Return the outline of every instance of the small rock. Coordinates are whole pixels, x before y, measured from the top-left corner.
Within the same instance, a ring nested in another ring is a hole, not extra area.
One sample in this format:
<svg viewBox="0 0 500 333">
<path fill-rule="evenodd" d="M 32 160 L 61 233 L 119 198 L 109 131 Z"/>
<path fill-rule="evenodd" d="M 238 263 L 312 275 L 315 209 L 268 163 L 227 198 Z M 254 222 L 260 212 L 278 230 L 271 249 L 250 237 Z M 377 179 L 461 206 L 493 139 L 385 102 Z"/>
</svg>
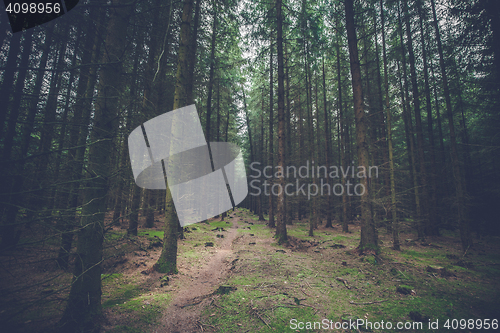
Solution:
<svg viewBox="0 0 500 333">
<path fill-rule="evenodd" d="M 212 242 L 206 242 L 205 245 L 205 247 L 213 247 L 214 245 L 214 243 Z"/>
<path fill-rule="evenodd" d="M 255 245 L 257 243 L 253 242 L 250 242 L 249 245 Z"/>
<path fill-rule="evenodd" d="M 434 273 L 438 273 L 443 277 L 455 276 L 454 275 L 454 274 L 449 271 L 445 268 L 443 267 L 430 265 L 426 267 L 426 271 L 429 272 Z"/>
<path fill-rule="evenodd" d="M 410 288 L 412 287 L 401 285 L 396 288 L 396 291 L 402 294 L 407 295 L 414 293 L 414 291 Z"/>
<path fill-rule="evenodd" d="M 411 319 L 416 322 L 428 322 L 429 318 L 430 317 L 424 316 L 419 312 L 417 311 L 410 311 L 409 315 L 410 319 Z"/>
<path fill-rule="evenodd" d="M 169 278 L 168 276 L 164 276 L 160 278 L 160 283 L 161 281 L 160 287 L 161 287 L 165 286 L 169 284 Z"/>
<path fill-rule="evenodd" d="M 151 242 L 149 246 L 149 249 L 156 247 L 161 247 L 163 246 L 163 242 L 160 240 L 152 242 Z"/>
<path fill-rule="evenodd" d="M 228 294 L 233 291 L 236 291 L 237 289 L 237 287 L 231 286 L 219 286 L 215 292 L 213 293 L 216 294 L 220 294 L 220 295 L 224 294 Z"/>
<path fill-rule="evenodd" d="M 463 260 L 458 260 L 455 264 L 455 265 L 460 266 L 465 268 L 470 269 L 474 268 L 474 264 L 472 262 L 468 262 Z"/>
</svg>

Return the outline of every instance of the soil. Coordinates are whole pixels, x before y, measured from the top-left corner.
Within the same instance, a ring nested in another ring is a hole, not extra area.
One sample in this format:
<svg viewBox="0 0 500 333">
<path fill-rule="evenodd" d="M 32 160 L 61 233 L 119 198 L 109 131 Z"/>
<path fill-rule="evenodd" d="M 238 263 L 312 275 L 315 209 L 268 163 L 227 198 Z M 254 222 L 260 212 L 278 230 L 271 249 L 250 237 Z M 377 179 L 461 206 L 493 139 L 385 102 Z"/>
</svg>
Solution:
<svg viewBox="0 0 500 333">
<path fill-rule="evenodd" d="M 332 229 L 319 225 L 312 237 L 307 236 L 308 220 L 296 221 L 288 227 L 289 243 L 283 246 L 276 246 L 272 230 L 244 209 L 231 213 L 223 223 L 211 218 L 210 225 L 201 223 L 189 226 L 184 239 L 178 242 L 179 249 L 177 262 L 178 274 L 168 276 L 168 284 L 161 284 L 166 275 L 151 270 L 161 253 L 162 216 L 157 216 L 154 228 L 139 228 L 139 236 L 127 237 L 123 226 L 113 226 L 106 238 L 104 251 L 102 301 L 104 314 L 102 332 L 119 333 L 124 332 L 179 333 L 202 332 L 267 332 L 287 330 L 290 318 L 329 318 L 340 321 L 350 318 L 386 319 L 407 321 L 422 318 L 494 318 L 500 312 L 498 276 L 500 272 L 500 238 L 492 235 L 480 240 L 466 254 L 460 253 L 460 237 L 445 230 L 441 237 L 428 238 L 426 242 L 417 241 L 409 223 L 401 223 L 401 251 L 392 251 L 391 233 L 378 229 L 382 253 L 360 253 L 356 249 L 359 242 L 360 226 L 356 221 L 349 225 L 349 233 L 342 233 L 340 224 L 335 223 Z M 5 284 L 0 293 L 0 317 L 4 332 L 52 332 L 64 309 L 72 274 L 70 270 L 63 271 L 53 263 L 59 246 L 57 240 L 42 238 L 49 231 L 34 229 L 25 235 L 31 243 L 0 258 L 5 269 L 0 271 L 0 279 Z M 229 294 L 219 295 L 217 291 L 220 286 L 227 286 Z M 397 292 L 407 287 L 409 293 Z M 2 324 L 11 318 L 7 326 Z"/>
<path fill-rule="evenodd" d="M 191 271 L 193 279 L 191 283 L 185 286 L 177 292 L 171 305 L 164 311 L 157 327 L 153 328 L 152 332 L 157 333 L 183 333 L 200 332 L 200 326 L 199 320 L 202 310 L 211 302 L 210 298 L 224 279 L 230 269 L 230 263 L 228 260 L 233 253 L 232 245 L 237 236 L 238 223 L 234 218 L 233 225 L 225 236 L 220 246 L 204 267 L 193 272 Z"/>
</svg>

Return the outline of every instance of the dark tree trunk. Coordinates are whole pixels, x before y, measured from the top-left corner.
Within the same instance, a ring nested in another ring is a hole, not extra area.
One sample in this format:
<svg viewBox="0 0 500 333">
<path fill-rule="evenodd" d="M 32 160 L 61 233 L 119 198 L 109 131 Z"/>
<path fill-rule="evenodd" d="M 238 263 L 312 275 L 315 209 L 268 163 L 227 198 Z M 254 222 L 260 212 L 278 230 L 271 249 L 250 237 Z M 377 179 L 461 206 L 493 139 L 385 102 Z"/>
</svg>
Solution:
<svg viewBox="0 0 500 333">
<path fill-rule="evenodd" d="M 179 46 L 176 79 L 176 83 L 173 108 L 174 110 L 186 106 L 188 102 L 187 89 L 188 83 L 188 63 L 187 59 L 188 55 L 189 39 L 189 34 L 192 14 L 193 0 L 184 0 L 183 4 Z M 174 274 L 178 272 L 177 267 L 177 246 L 179 222 L 170 190 L 167 183 L 165 205 L 165 221 L 163 246 L 161 255 L 154 267 L 158 272 L 170 274 Z"/>
<path fill-rule="evenodd" d="M 277 43 L 278 77 L 278 166 L 284 171 L 286 166 L 285 159 L 285 109 L 284 100 L 285 96 L 284 85 L 283 50 L 283 37 L 282 26 L 283 22 L 282 9 L 282 0 L 276 0 L 277 22 Z M 279 245 L 287 242 L 287 237 L 285 203 L 285 194 L 283 189 L 285 188 L 285 180 L 284 173 L 281 173 L 281 176 L 277 179 L 281 189 L 277 199 L 277 215 L 276 232 L 275 237 Z"/>
<path fill-rule="evenodd" d="M 419 175 L 422 194 L 420 197 L 422 215 L 418 224 L 418 236 L 420 239 L 424 239 L 425 226 L 429 225 L 429 214 L 428 210 L 429 206 L 428 200 L 427 177 L 424 150 L 424 141 L 421 120 L 420 103 L 418 86 L 415 62 L 415 58 L 413 50 L 413 46 L 412 35 L 408 10 L 407 0 L 403 0 L 404 7 L 406 31 L 408 47 L 410 70 L 410 74 L 412 85 L 413 102 L 415 117 L 415 126 L 417 137 L 417 144 L 419 168 Z"/>
<path fill-rule="evenodd" d="M 331 161 L 330 152 L 331 148 L 330 143 L 330 131 L 329 127 L 327 107 L 326 86 L 326 77 L 324 59 L 323 57 L 322 62 L 323 96 L 323 105 L 325 133 L 325 165 L 329 168 Z M 326 215 L 326 223 L 325 227 L 329 228 L 333 228 L 332 221 L 332 216 L 333 204 L 332 195 L 329 193 L 327 200 Z M 327 183 L 330 188 L 330 191 L 332 191 L 331 186 L 330 177 L 327 177 Z"/>
<path fill-rule="evenodd" d="M 435 7 L 435 1 L 431 0 L 432 9 L 437 43 L 438 43 L 438 50 L 445 97 L 447 115 L 449 126 L 450 137 L 451 155 L 454 182 L 457 200 L 458 225 L 460 230 L 462 249 L 465 253 L 469 247 L 473 245 L 467 213 L 466 200 L 466 190 L 461 177 L 460 164 L 456 140 L 456 136 L 450 95 L 446 69 L 445 66 L 442 45 L 438 23 Z"/>
<path fill-rule="evenodd" d="M 108 182 L 110 175 L 108 163 L 112 147 L 112 139 L 117 127 L 117 115 L 119 104 L 119 96 L 122 90 L 121 77 L 127 27 L 132 7 L 124 5 L 120 0 L 115 0 L 112 5 L 118 5 L 111 9 L 108 32 L 106 39 L 106 51 L 102 59 L 104 64 L 101 71 L 98 97 L 95 105 L 94 124 L 91 134 L 91 142 L 96 142 L 89 147 L 88 172 L 89 179 L 85 190 L 82 216 L 78 238 L 74 276 L 67 305 L 60 323 L 61 332 L 99 332 L 99 325 L 96 319 L 101 315 L 101 263 L 103 259 L 104 216 L 106 211 L 106 203 L 104 199 L 108 191 Z"/>
<path fill-rule="evenodd" d="M 274 117 L 273 110 L 274 112 L 273 79 L 273 51 L 272 40 L 271 38 L 270 47 L 270 60 L 269 64 L 270 78 L 270 94 L 269 117 L 269 139 L 268 166 L 271 166 L 272 173 L 274 173 L 274 152 L 273 148 L 274 136 Z M 272 188 L 274 181 L 273 177 L 269 179 L 269 187 L 270 191 L 269 200 L 269 211 L 268 226 L 271 228 L 275 228 L 274 196 L 272 193 Z"/>
<path fill-rule="evenodd" d="M 356 123 L 356 137 L 358 156 L 358 162 L 360 167 L 364 167 L 366 175 L 360 179 L 360 183 L 364 188 L 361 198 L 361 238 L 359 248 L 361 251 L 368 250 L 373 250 L 378 251 L 377 233 L 373 222 L 370 198 L 370 180 L 368 172 L 369 168 L 368 143 L 366 139 L 367 121 L 363 106 L 361 73 L 358 52 L 354 18 L 353 0 L 345 0 L 346 25 L 350 59 L 355 117 Z"/>
</svg>

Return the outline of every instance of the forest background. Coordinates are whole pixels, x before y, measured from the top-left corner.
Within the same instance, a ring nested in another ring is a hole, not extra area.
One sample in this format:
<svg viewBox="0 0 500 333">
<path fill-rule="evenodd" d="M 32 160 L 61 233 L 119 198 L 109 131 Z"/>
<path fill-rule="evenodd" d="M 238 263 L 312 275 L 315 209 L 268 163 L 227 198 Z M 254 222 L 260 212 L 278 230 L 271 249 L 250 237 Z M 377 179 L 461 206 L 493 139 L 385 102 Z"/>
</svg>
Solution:
<svg viewBox="0 0 500 333">
<path fill-rule="evenodd" d="M 74 275 L 61 324 L 65 327 L 88 326 L 101 308 L 101 269 L 105 232 L 116 225 L 126 226 L 128 235 L 137 235 L 140 214 L 145 217 L 145 227 L 154 225 L 155 213 L 165 214 L 165 229 L 162 254 L 154 269 L 166 273 L 176 273 L 177 238 L 182 237 L 169 191 L 143 190 L 134 184 L 126 140 L 132 130 L 149 119 L 182 106 L 196 104 L 207 141 L 234 142 L 242 148 L 247 167 L 253 162 L 274 167 L 300 166 L 313 161 L 318 165 L 378 167 L 379 177 L 341 178 L 342 186 L 348 180 L 367 189 L 361 196 L 338 195 L 322 196 L 249 195 L 242 205 L 263 219 L 265 213 L 279 245 L 288 242 L 287 227 L 294 220 L 308 219 L 310 236 L 323 221 L 327 228 L 338 222 L 347 233 L 351 222 L 361 223 L 359 251 L 379 253 L 378 233 L 383 230 L 392 234 L 394 250 L 400 249 L 399 230 L 402 224 L 411 226 L 420 242 L 457 229 L 463 255 L 474 246 L 474 239 L 500 233 L 496 205 L 500 200 L 499 175 L 495 167 L 500 164 L 500 21 L 500 4 L 493 0 L 436 0 L 324 1 L 320 0 L 232 1 L 212 1 L 204 0 L 162 1 L 86 0 L 60 19 L 16 34 L 9 33 L 8 22 L 1 21 L 0 86 L 0 171 L 1 255 L 5 265 L 20 260 L 26 247 L 48 243 L 54 248 L 47 262 Z M 12 297 L 19 289 L 2 288 L 4 296 Z M 296 180 L 306 184 L 317 184 L 318 178 Z M 285 177 L 274 177 L 273 184 L 285 184 Z M 27 305 L 12 307 L 15 312 Z M 253 170 L 247 169 L 250 181 Z"/>
</svg>

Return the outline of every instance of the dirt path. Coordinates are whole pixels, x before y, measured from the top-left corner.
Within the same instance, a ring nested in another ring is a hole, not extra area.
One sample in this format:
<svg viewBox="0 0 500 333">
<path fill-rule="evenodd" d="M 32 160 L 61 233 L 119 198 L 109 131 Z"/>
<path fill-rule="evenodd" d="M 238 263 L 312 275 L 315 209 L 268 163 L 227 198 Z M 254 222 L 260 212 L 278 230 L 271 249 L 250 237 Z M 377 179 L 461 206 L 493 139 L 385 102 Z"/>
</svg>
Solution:
<svg viewBox="0 0 500 333">
<path fill-rule="evenodd" d="M 229 263 L 227 259 L 233 252 L 232 245 L 237 236 L 239 218 L 232 218 L 233 223 L 220 246 L 217 250 L 215 254 L 204 267 L 194 274 L 194 280 L 178 291 L 170 305 L 164 312 L 158 326 L 151 331 L 154 333 L 183 333 L 200 332 L 200 327 L 198 322 L 202 309 L 210 302 L 209 297 L 223 281 L 229 269 Z"/>
</svg>

